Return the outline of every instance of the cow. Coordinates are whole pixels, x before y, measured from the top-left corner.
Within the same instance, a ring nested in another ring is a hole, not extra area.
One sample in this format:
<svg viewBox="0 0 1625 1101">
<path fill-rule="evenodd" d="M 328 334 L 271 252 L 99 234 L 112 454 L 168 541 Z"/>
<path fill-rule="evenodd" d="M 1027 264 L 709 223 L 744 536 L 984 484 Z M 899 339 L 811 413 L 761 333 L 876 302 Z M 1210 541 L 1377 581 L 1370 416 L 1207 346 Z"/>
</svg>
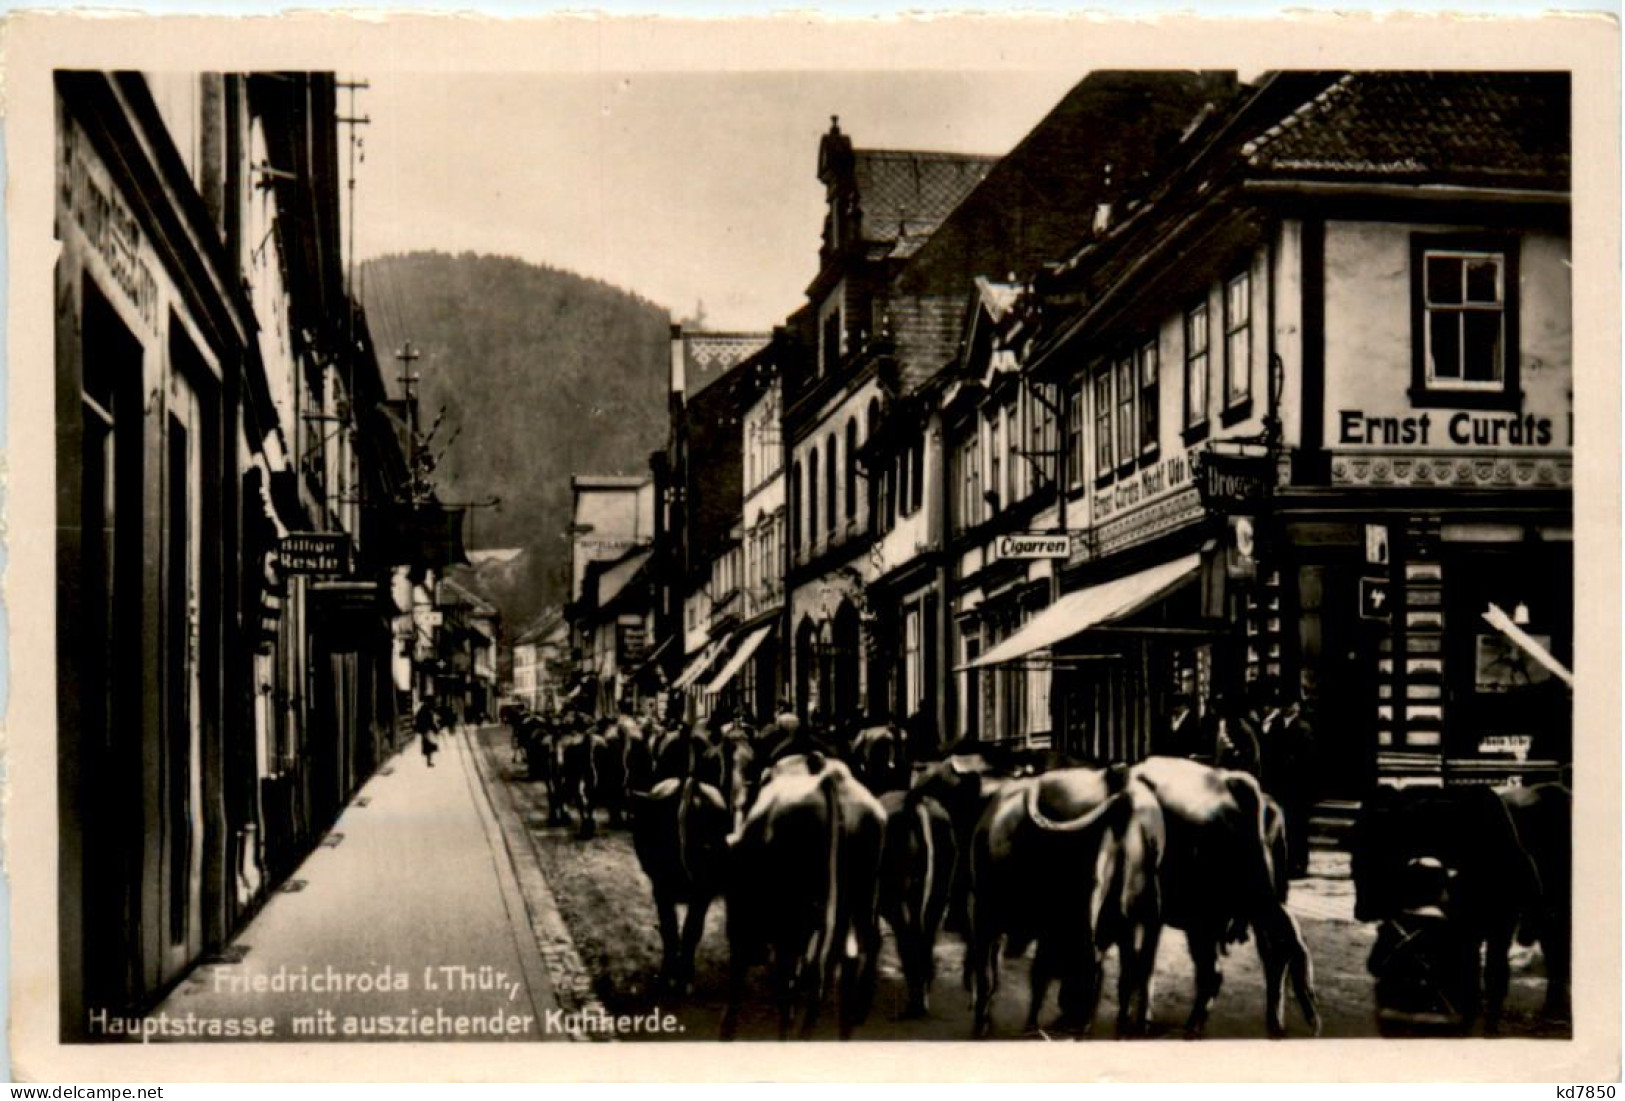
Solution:
<svg viewBox="0 0 1625 1101">
<path fill-rule="evenodd" d="M 1540 942 L 1547 969 L 1545 1013 L 1556 1020 L 1568 1018 L 1571 903 L 1570 891 L 1571 801 L 1567 787 L 1552 782 L 1498 793 L 1483 787 L 1439 788 L 1378 786 L 1365 801 L 1350 844 L 1356 893 L 1355 918 L 1364 922 L 1396 923 L 1407 908 L 1405 885 L 1435 863 L 1449 879 L 1449 914 L 1454 938 L 1483 948 L 1483 964 L 1452 1011 L 1459 1031 L 1470 1031 L 1481 1013 L 1486 1034 L 1498 1033 L 1509 980 L 1509 952 L 1515 933 L 1525 943 Z"/>
<path fill-rule="evenodd" d="M 1007 956 L 1018 956 L 1036 942 L 1030 977 L 1030 1000 L 1026 1029 L 1034 1032 L 1053 977 L 1061 976 L 1062 1026 L 1087 1030 L 1095 976 L 1089 913 L 1102 838 L 1115 816 L 1128 810 L 1128 800 L 1118 798 L 1125 783 L 1123 770 L 1069 769 L 1005 783 L 989 800 L 971 838 L 968 871 L 965 977 L 973 998 L 973 1035 L 984 1038 L 992 1032 L 991 1004 L 999 983 L 999 950 L 1002 942 Z"/>
<path fill-rule="evenodd" d="M 609 823 L 613 828 L 622 826 L 628 810 L 630 791 L 648 788 L 651 777 L 650 751 L 644 730 L 629 716 L 624 715 L 616 719 L 600 719 L 598 726 L 598 738 L 594 746 L 594 762 L 596 777 L 595 802 L 608 811 Z"/>
<path fill-rule="evenodd" d="M 1082 1018 L 1093 1022 L 1103 979 L 1103 956 L 1114 945 L 1119 954 L 1117 1037 L 1122 1038 L 1144 1035 L 1150 1010 L 1151 987 L 1162 926 L 1160 878 L 1161 855 L 1166 845 L 1166 827 L 1156 795 L 1140 780 L 1128 780 L 1123 789 L 1125 804 L 1107 817 L 1098 852 L 1085 934 L 1093 933 L 1092 973 L 1087 977 Z M 1038 804 L 1036 788 L 1029 792 L 1029 815 L 1042 830 L 1057 831 L 1079 828 L 1071 823 L 1053 823 Z"/>
<path fill-rule="evenodd" d="M 1318 1036 L 1320 1020 L 1310 958 L 1295 920 L 1285 907 L 1287 880 L 1284 821 L 1249 774 L 1218 769 L 1189 759 L 1151 756 L 1133 767 L 1129 777 L 1145 784 L 1157 796 L 1167 831 L 1159 881 L 1163 924 L 1184 930 L 1195 972 L 1195 1001 L 1184 1028 L 1188 1037 L 1201 1036 L 1210 1005 L 1223 983 L 1217 960 L 1230 943 L 1244 941 L 1250 927 L 1266 977 L 1266 1028 L 1272 1039 L 1285 1036 L 1284 1003 L 1286 979 L 1290 980 L 1304 1019 Z"/>
<path fill-rule="evenodd" d="M 844 1040 L 867 1017 L 873 998 L 879 953 L 878 884 L 886 811 L 841 762 L 814 753 L 781 758 L 765 771 L 760 791 L 739 832 L 730 842 L 726 895 L 730 961 L 729 994 L 720 1032 L 724 1040 L 734 1037 L 749 968 L 765 956 L 771 957 L 781 1040 L 790 1034 L 798 1000 L 803 1004 L 802 1037 L 811 1036 L 819 1016 L 826 986 L 839 981 L 839 1034 Z"/>
<path fill-rule="evenodd" d="M 597 768 L 600 761 L 605 759 L 603 737 L 589 725 L 578 721 L 573 728 L 554 738 L 551 766 L 554 782 L 550 790 L 550 819 L 556 811 L 560 825 L 568 822 L 568 808 L 573 805 L 580 819 L 578 837 L 586 841 L 596 835 L 595 804 L 601 783 Z"/>
<path fill-rule="evenodd" d="M 906 733 L 894 724 L 889 723 L 862 730 L 853 738 L 847 754 L 854 774 L 875 794 L 908 788 L 910 776 L 909 746 Z"/>
<path fill-rule="evenodd" d="M 893 930 L 909 996 L 903 1014 L 905 1018 L 925 1017 L 929 1011 L 929 990 L 935 976 L 934 949 L 936 936 L 949 906 L 958 862 L 958 847 L 953 824 L 946 810 L 933 798 L 919 791 L 889 791 L 878 797 L 887 814 L 881 876 L 880 912 Z"/>
<path fill-rule="evenodd" d="M 724 797 L 716 788 L 691 774 L 659 780 L 648 792 L 634 791 L 630 797 L 635 809 L 632 818 L 633 845 L 640 864 L 651 885 L 663 948 L 658 984 L 664 989 L 685 994 L 692 989 L 695 956 L 711 902 L 723 887 L 727 855 L 727 837 L 731 823 Z M 684 907 L 680 934 L 677 907 Z"/>
</svg>

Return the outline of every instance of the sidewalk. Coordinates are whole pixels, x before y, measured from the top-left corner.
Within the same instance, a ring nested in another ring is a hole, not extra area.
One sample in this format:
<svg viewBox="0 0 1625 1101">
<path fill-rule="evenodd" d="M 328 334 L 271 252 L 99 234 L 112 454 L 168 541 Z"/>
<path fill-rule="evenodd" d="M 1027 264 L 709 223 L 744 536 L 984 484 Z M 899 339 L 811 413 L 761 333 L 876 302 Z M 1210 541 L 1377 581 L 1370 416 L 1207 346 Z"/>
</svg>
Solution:
<svg viewBox="0 0 1625 1101">
<path fill-rule="evenodd" d="M 273 1038 L 285 1040 L 459 1040 L 479 1042 L 568 1038 L 546 1028 L 546 1013 L 558 1007 L 500 831 L 472 760 L 471 733 L 444 735 L 432 770 L 413 741 L 367 782 L 324 841 L 234 942 L 242 962 L 201 965 L 154 1013 L 175 1021 L 215 1021 L 273 1018 Z M 159 1036 L 198 1037 L 191 1024 L 183 1035 L 169 1029 Z"/>
</svg>

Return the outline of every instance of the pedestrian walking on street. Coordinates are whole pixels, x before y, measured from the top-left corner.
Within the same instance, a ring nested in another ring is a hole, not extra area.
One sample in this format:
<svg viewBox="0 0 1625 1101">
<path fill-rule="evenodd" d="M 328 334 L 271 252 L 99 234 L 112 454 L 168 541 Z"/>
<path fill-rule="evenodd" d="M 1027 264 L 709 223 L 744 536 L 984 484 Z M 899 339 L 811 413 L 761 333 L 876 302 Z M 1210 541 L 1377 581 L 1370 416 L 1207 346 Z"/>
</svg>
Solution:
<svg viewBox="0 0 1625 1101">
<path fill-rule="evenodd" d="M 416 713 L 414 725 L 420 737 L 420 747 L 428 767 L 434 767 L 434 754 L 439 749 L 434 736 L 440 725 L 440 718 L 431 701 L 425 699 Z"/>
<path fill-rule="evenodd" d="M 1261 779 L 1263 788 L 1281 806 L 1286 822 L 1291 878 L 1302 878 L 1308 874 L 1308 853 L 1309 821 L 1315 801 L 1313 766 L 1314 730 L 1302 712 L 1301 700 L 1296 693 L 1278 689 L 1263 720 L 1262 770 Z"/>
</svg>

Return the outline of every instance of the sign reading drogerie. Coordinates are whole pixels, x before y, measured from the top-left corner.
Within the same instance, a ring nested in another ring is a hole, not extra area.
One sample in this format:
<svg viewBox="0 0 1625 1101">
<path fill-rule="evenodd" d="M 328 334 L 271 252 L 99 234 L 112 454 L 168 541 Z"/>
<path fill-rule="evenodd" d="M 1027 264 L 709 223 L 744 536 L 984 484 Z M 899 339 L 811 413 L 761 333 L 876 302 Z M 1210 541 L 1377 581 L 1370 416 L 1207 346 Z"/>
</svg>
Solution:
<svg viewBox="0 0 1625 1101">
<path fill-rule="evenodd" d="M 293 532 L 284 537 L 278 548 L 279 565 L 283 572 L 291 574 L 348 574 L 351 569 L 350 541 L 347 532 Z"/>
<path fill-rule="evenodd" d="M 1071 537 L 1067 534 L 1012 533 L 998 537 L 996 544 L 996 554 L 998 559 L 1028 559 L 1067 558 L 1071 552 Z"/>
</svg>

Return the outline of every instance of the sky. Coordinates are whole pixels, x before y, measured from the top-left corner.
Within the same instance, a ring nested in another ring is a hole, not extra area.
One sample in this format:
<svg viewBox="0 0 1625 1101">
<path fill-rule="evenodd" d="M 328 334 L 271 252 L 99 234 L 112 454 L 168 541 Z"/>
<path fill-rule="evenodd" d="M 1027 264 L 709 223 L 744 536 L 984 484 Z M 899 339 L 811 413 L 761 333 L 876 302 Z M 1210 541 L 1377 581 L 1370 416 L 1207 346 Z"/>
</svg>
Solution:
<svg viewBox="0 0 1625 1101">
<path fill-rule="evenodd" d="M 356 113 L 369 117 L 356 176 L 355 252 L 359 259 L 423 248 L 509 255 L 595 277 L 646 297 L 682 319 L 702 304 L 707 329 L 761 331 L 780 323 L 799 305 L 816 269 L 824 200 L 816 175 L 817 144 L 835 114 L 858 148 L 904 148 L 987 154 L 1006 154 L 1083 75 L 1082 70 L 1026 72 L 494 74 L 349 73 L 339 79 L 368 81 L 370 87 L 356 93 Z"/>
</svg>

